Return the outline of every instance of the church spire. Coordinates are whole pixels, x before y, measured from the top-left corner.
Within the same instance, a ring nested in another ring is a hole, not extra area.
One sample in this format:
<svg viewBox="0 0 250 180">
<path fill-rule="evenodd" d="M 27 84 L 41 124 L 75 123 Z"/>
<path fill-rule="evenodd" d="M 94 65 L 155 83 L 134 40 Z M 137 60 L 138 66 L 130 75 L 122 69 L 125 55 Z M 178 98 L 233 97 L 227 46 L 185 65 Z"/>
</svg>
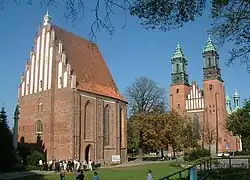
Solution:
<svg viewBox="0 0 250 180">
<path fill-rule="evenodd" d="M 228 114 L 230 114 L 232 111 L 231 103 L 231 99 L 227 94 L 226 99 L 226 109 Z"/>
<path fill-rule="evenodd" d="M 221 78 L 221 71 L 219 67 L 219 55 L 212 41 L 210 36 L 209 35 L 207 42 L 203 51 L 204 64 L 203 69 L 203 74 L 204 80 L 212 80 L 216 79 L 223 82 L 223 81 Z"/>
<path fill-rule="evenodd" d="M 184 58 L 184 56 L 183 52 L 181 48 L 180 42 L 178 41 L 177 45 L 176 50 L 172 58 Z"/>
<path fill-rule="evenodd" d="M 172 74 L 171 72 L 172 80 L 172 84 L 183 84 L 187 85 L 189 84 L 188 82 L 187 65 L 187 61 L 181 48 L 180 43 L 179 41 L 178 41 L 176 49 L 171 61 L 172 65 Z"/>
<path fill-rule="evenodd" d="M 216 51 L 216 49 L 212 41 L 210 36 L 208 36 L 208 39 L 204 49 L 203 53 L 206 52 L 212 51 Z"/>
<path fill-rule="evenodd" d="M 49 15 L 48 10 L 47 11 L 43 19 L 43 25 L 46 26 L 50 24 L 51 18 Z"/>
<path fill-rule="evenodd" d="M 240 108 L 240 97 L 236 89 L 235 88 L 233 96 L 234 106 L 234 110 L 236 110 Z"/>
</svg>

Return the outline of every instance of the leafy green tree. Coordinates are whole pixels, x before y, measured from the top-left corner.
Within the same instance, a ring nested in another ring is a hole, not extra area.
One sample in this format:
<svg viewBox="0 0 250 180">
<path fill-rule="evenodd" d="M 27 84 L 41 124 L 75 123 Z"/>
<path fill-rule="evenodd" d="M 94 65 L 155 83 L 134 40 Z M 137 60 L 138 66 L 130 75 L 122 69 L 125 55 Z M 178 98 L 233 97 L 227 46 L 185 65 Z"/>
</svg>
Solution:
<svg viewBox="0 0 250 180">
<path fill-rule="evenodd" d="M 13 165 L 17 162 L 16 159 L 16 153 L 13 146 L 13 138 L 12 133 L 7 123 L 7 116 L 5 111 L 3 107 L 2 108 L 0 112 L 0 142 L 1 146 L 0 151 L 0 171 L 11 171 Z"/>
<path fill-rule="evenodd" d="M 135 132 L 131 133 L 129 131 L 128 138 L 128 144 L 133 146 L 135 145 L 139 146 L 135 149 L 138 149 L 140 160 L 142 157 L 143 151 L 143 147 L 145 148 L 147 142 L 142 141 L 142 134 L 143 134 L 142 130 L 141 125 L 147 123 L 145 122 L 149 122 L 149 118 L 152 116 L 146 117 L 148 114 L 152 115 L 149 113 L 157 109 L 158 110 L 165 111 L 165 93 L 164 89 L 159 87 L 154 81 L 146 77 L 140 77 L 135 80 L 135 81 L 131 86 L 127 87 L 125 94 L 129 102 L 130 116 L 129 125 L 130 131 L 132 130 Z M 150 127 L 152 125 L 150 124 L 146 124 Z M 148 146 L 152 146 L 150 145 L 148 144 Z"/>
<path fill-rule="evenodd" d="M 112 20 L 114 16 L 124 16 L 124 26 L 126 21 L 126 16 L 129 12 L 131 16 L 138 17 L 143 27 L 147 29 L 155 29 L 165 31 L 172 30 L 181 27 L 186 23 L 194 21 L 205 13 L 205 9 L 209 8 L 210 12 L 209 16 L 213 21 L 211 31 L 219 44 L 221 45 L 229 41 L 235 45 L 231 50 L 231 55 L 226 64 L 231 65 L 236 60 L 240 61 L 248 65 L 249 71 L 250 72 L 249 60 L 250 46 L 250 4 L 249 0 L 122 0 L 92 0 L 91 3 L 81 0 L 15 0 L 13 1 L 19 5 L 22 4 L 28 4 L 33 6 L 31 7 L 40 6 L 48 7 L 52 6 L 65 9 L 63 15 L 67 20 L 72 20 L 74 24 L 78 20 L 82 20 L 86 18 L 86 14 L 91 14 L 93 18 L 93 22 L 90 26 L 90 39 L 95 41 L 96 37 L 95 33 L 100 31 L 103 27 L 111 36 L 115 31 L 115 26 Z M 4 7 L 6 0 L 0 0 L 0 8 Z"/>
<path fill-rule="evenodd" d="M 165 31 L 170 30 L 181 27 L 186 23 L 197 19 L 197 17 L 204 15 L 205 8 L 210 6 L 210 16 L 213 21 L 212 26 L 211 32 L 214 36 L 220 46 L 221 45 L 228 41 L 235 45 L 230 52 L 231 56 L 228 60 L 226 64 L 230 66 L 234 60 L 239 60 L 243 63 L 247 64 L 248 70 L 250 71 L 249 67 L 250 39 L 250 0 L 214 0 L 210 1 L 206 0 L 178 0 L 180 1 L 172 0 L 139 0 L 134 2 L 131 9 L 131 15 L 139 17 L 141 23 L 145 28 L 158 29 Z"/>
<path fill-rule="evenodd" d="M 246 99 L 244 103 L 244 106 L 231 114 L 229 116 L 226 124 L 229 131 L 230 131 L 235 135 L 241 136 L 243 145 L 243 150 L 247 151 L 250 153 L 250 131 L 250 99 Z"/>
</svg>

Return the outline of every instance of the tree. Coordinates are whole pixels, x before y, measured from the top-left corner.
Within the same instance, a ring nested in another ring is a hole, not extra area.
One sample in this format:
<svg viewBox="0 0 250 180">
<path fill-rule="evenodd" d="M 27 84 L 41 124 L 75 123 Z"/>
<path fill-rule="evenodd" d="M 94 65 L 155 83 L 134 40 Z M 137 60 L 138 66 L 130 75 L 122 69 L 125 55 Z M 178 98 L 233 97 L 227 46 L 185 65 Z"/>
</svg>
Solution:
<svg viewBox="0 0 250 180">
<path fill-rule="evenodd" d="M 234 135 L 241 136 L 243 145 L 243 150 L 248 151 L 250 152 L 250 147 L 248 146 L 246 146 L 250 144 L 250 123 L 250 99 L 246 99 L 242 108 L 241 108 L 229 115 L 226 125 L 227 125 L 228 130 L 232 132 L 233 134 Z"/>
<path fill-rule="evenodd" d="M 212 124 L 207 123 L 205 125 L 204 123 L 201 129 L 202 139 L 204 141 L 203 144 L 205 143 L 205 145 L 208 145 L 209 151 L 211 154 L 211 147 L 216 141 L 216 130 L 215 128 L 210 125 Z"/>
<path fill-rule="evenodd" d="M 132 85 L 127 88 L 125 94 L 129 102 L 130 113 L 131 117 L 129 121 L 131 121 L 131 125 L 133 126 L 134 134 L 138 135 L 133 143 L 134 145 L 136 141 L 138 146 L 139 152 L 139 157 L 141 160 L 143 152 L 143 147 L 145 144 L 145 142 L 143 146 L 142 141 L 143 142 L 141 138 L 143 133 L 141 128 L 140 127 L 140 123 L 145 124 L 150 117 L 145 117 L 150 114 L 147 114 L 150 112 L 157 109 L 164 111 L 165 109 L 165 104 L 164 89 L 157 86 L 157 84 L 152 80 L 145 77 L 138 77 Z M 129 144 L 133 142 L 129 141 Z M 133 138 L 135 137 L 130 137 Z"/>
<path fill-rule="evenodd" d="M 212 25 L 211 32 L 214 36 L 218 44 L 221 45 L 228 41 L 232 42 L 236 46 L 230 51 L 231 56 L 226 63 L 229 67 L 235 60 L 241 60 L 241 62 L 246 64 L 250 73 L 249 53 L 250 53 L 250 0 L 214 0 L 210 1 L 206 0 L 178 0 L 180 1 L 172 0 L 137 0 L 132 6 L 131 10 L 131 14 L 140 18 L 141 23 L 145 28 L 158 29 L 165 31 L 170 30 L 181 27 L 186 23 L 192 21 L 196 20 L 196 18 L 203 15 L 205 10 L 205 5 L 211 2 L 211 12 L 210 14 L 213 21 Z"/>
<path fill-rule="evenodd" d="M 221 45 L 228 41 L 233 43 L 235 46 L 230 52 L 231 55 L 226 64 L 228 66 L 232 64 L 236 60 L 240 60 L 241 63 L 247 64 L 248 73 L 250 71 L 250 63 L 249 59 L 250 49 L 250 0 L 214 0 L 213 3 L 212 13 L 211 14 L 214 21 L 213 24 L 212 33 L 217 40 L 217 42 Z"/>
<path fill-rule="evenodd" d="M 193 148 L 198 146 L 198 141 L 199 137 L 193 132 L 193 125 L 190 120 L 187 116 L 180 116 L 177 112 L 173 111 L 168 112 L 164 112 L 159 109 L 155 109 L 154 111 L 141 113 L 137 113 L 135 117 L 134 115 L 132 120 L 134 129 L 141 133 L 139 141 L 140 145 L 141 143 L 141 148 L 148 150 L 161 150 L 163 157 L 163 151 L 168 145 L 172 145 L 174 152 L 182 150 L 186 148 Z"/>
<path fill-rule="evenodd" d="M 206 5 L 209 5 L 211 11 L 210 16 L 213 21 L 211 31 L 220 46 L 229 41 L 235 45 L 231 52 L 231 56 L 226 64 L 231 65 L 236 59 L 248 65 L 247 66 L 250 73 L 249 57 L 250 49 L 250 38 L 249 34 L 250 28 L 250 4 L 249 0 L 181 0 L 122 0 L 124 1 L 116 0 L 100 0 L 90 1 L 94 4 L 92 8 L 90 3 L 86 3 L 86 1 L 80 0 L 34 0 L 13 0 L 18 4 L 25 3 L 33 6 L 37 2 L 46 7 L 51 6 L 62 7 L 66 7 L 64 14 L 64 17 L 73 21 L 74 22 L 84 19 L 89 10 L 91 12 L 94 18 L 90 28 L 90 40 L 96 40 L 96 32 L 100 31 L 101 28 L 106 29 L 109 35 L 113 35 L 115 28 L 112 22 L 112 16 L 120 16 L 124 13 L 124 27 L 126 22 L 126 16 L 129 12 L 131 16 L 138 17 L 143 27 L 147 29 L 157 29 L 165 31 L 172 30 L 180 27 L 189 22 L 196 20 L 198 17 L 203 15 L 205 11 Z M 4 0 L 0 0 L 0 8 L 4 6 Z"/>
<path fill-rule="evenodd" d="M 127 128 L 128 144 L 128 152 L 129 154 L 133 154 L 138 150 L 139 140 L 139 135 L 137 130 L 133 123 L 133 120 L 129 119 L 131 120 L 128 120 Z"/>
<path fill-rule="evenodd" d="M 168 132 L 166 129 L 166 131 L 169 135 L 169 142 L 172 146 L 174 153 L 177 151 L 181 151 L 184 149 L 189 148 L 193 148 L 198 146 L 199 135 L 198 137 L 194 132 L 193 124 L 191 120 L 188 116 L 183 116 L 179 115 L 176 111 L 170 111 L 168 114 L 168 121 L 167 126 Z"/>
<path fill-rule="evenodd" d="M 155 108 L 165 109 L 165 93 L 164 89 L 159 87 L 153 80 L 149 79 L 146 77 L 138 77 L 132 85 L 127 88 L 125 94 L 129 102 L 130 114 L 135 114 L 141 112 L 149 112 L 153 110 Z"/>
<path fill-rule="evenodd" d="M 16 162 L 16 156 L 15 151 L 13 145 L 13 140 L 12 133 L 7 123 L 7 116 L 5 111 L 3 107 L 0 112 L 0 142 L 1 146 L 0 151 L 0 171 L 11 171 L 12 167 Z"/>
</svg>

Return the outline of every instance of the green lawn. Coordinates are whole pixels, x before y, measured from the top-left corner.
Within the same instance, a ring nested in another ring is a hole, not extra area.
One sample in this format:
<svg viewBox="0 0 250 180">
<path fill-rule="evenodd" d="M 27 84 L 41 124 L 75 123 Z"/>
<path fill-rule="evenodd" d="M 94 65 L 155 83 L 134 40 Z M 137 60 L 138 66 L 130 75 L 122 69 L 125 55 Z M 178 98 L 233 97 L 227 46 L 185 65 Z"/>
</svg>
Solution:
<svg viewBox="0 0 250 180">
<path fill-rule="evenodd" d="M 146 176 L 149 169 L 151 170 L 153 175 L 154 179 L 157 179 L 165 176 L 171 173 L 178 171 L 179 169 L 175 167 L 170 166 L 169 163 L 157 163 L 153 164 L 149 164 L 126 167 L 122 167 L 112 168 L 101 169 L 98 171 L 100 179 L 101 180 L 116 180 L 114 179 L 123 180 L 142 180 L 146 179 Z M 17 180 L 46 180 L 58 180 L 59 178 L 59 174 L 54 173 L 49 175 L 43 176 L 38 176 L 28 177 L 16 179 Z M 66 176 L 66 180 L 71 180 L 75 179 L 75 174 L 73 173 L 67 173 Z M 86 176 L 85 180 L 92 180 L 93 176 L 93 172 L 86 172 Z"/>
</svg>

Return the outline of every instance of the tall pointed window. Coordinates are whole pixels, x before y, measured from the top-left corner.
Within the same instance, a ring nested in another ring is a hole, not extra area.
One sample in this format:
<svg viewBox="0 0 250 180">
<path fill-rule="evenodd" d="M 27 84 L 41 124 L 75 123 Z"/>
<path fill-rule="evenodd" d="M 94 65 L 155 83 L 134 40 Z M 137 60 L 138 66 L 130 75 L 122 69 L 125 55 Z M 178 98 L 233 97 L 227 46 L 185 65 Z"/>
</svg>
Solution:
<svg viewBox="0 0 250 180">
<path fill-rule="evenodd" d="M 211 57 L 208 57 L 208 67 L 212 67 L 212 61 Z"/>
<path fill-rule="evenodd" d="M 41 120 L 38 120 L 36 123 L 36 134 L 42 134 L 43 132 L 43 125 Z"/>
<path fill-rule="evenodd" d="M 178 73 L 180 70 L 180 65 L 178 64 L 176 64 L 176 72 Z"/>
<path fill-rule="evenodd" d="M 197 114 L 195 114 L 193 120 L 193 132 L 195 136 L 199 136 L 199 118 Z"/>
<path fill-rule="evenodd" d="M 104 144 L 104 146 L 108 146 L 109 144 L 109 129 L 110 113 L 110 106 L 108 105 L 106 105 L 104 109 L 104 115 L 103 128 Z"/>
<path fill-rule="evenodd" d="M 120 116 L 119 118 L 120 124 L 120 129 L 119 127 L 120 131 L 120 145 L 122 148 L 123 144 L 123 131 L 122 133 L 123 125 L 123 110 L 120 106 L 120 114 L 119 112 Z"/>
</svg>

